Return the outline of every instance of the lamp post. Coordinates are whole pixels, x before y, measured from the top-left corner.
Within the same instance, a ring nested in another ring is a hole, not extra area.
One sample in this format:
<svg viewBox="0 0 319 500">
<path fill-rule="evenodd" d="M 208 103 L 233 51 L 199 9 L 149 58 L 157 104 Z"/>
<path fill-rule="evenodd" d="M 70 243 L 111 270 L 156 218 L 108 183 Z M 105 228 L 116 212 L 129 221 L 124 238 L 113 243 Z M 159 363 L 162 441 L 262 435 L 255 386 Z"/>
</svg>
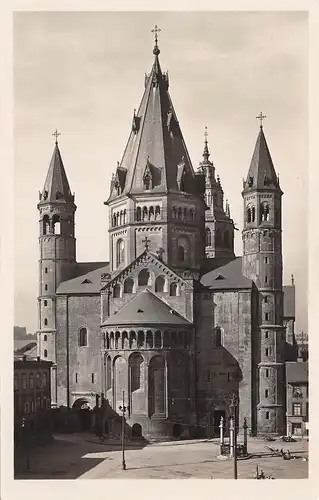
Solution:
<svg viewBox="0 0 319 500">
<path fill-rule="evenodd" d="M 128 406 L 125 406 L 124 402 L 124 398 L 125 392 L 123 389 L 123 402 L 122 406 L 119 406 L 119 409 L 122 413 L 122 430 L 121 434 L 122 448 L 122 469 L 125 470 L 126 470 L 125 454 L 125 414 L 128 409 Z"/>
<path fill-rule="evenodd" d="M 244 421 L 243 427 L 244 431 L 244 452 L 246 456 L 247 454 L 247 428 L 248 430 L 247 420 L 245 416 Z"/>
<path fill-rule="evenodd" d="M 237 403 L 235 394 L 233 394 L 232 399 L 230 404 L 231 416 L 231 427 L 230 431 L 233 436 L 232 442 L 233 448 L 233 454 L 232 452 L 234 471 L 234 479 L 237 479 L 237 445 L 236 424 L 236 413 Z"/>
</svg>

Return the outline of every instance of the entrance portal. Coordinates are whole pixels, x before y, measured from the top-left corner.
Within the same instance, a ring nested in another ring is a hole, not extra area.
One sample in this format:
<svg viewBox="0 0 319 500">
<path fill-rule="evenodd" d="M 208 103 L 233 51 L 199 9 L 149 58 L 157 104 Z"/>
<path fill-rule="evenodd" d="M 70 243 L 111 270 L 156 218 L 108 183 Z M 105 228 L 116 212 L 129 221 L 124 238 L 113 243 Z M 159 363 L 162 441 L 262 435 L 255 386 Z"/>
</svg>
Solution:
<svg viewBox="0 0 319 500">
<path fill-rule="evenodd" d="M 221 417 L 223 417 L 224 421 L 224 427 L 225 425 L 225 411 L 223 410 L 215 410 L 214 415 L 214 426 L 213 424 L 214 435 L 216 435 L 218 436 L 220 432 L 220 428 L 219 428 Z"/>
<path fill-rule="evenodd" d="M 86 431 L 90 429 L 91 425 L 91 411 L 89 403 L 86 399 L 81 398 L 81 399 L 76 400 L 73 405 L 73 410 L 77 416 L 79 424 L 81 431 Z"/>
<path fill-rule="evenodd" d="M 136 423 L 132 426 L 132 438 L 138 438 L 142 437 L 142 428 L 140 424 Z"/>
<path fill-rule="evenodd" d="M 175 425 L 174 423 L 173 430 L 173 436 L 176 437 L 180 437 L 182 433 L 182 426 L 180 424 L 176 423 Z"/>
</svg>

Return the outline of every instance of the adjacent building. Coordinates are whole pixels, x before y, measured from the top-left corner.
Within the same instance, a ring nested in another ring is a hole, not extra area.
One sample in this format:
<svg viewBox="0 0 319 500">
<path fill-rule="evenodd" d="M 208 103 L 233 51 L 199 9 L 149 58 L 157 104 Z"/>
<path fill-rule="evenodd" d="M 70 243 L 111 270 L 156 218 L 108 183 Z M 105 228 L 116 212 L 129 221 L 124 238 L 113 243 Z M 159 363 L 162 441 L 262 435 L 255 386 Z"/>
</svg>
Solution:
<svg viewBox="0 0 319 500">
<path fill-rule="evenodd" d="M 286 407 L 286 434 L 299 437 L 308 435 L 309 410 L 308 405 L 308 362 L 300 361 L 286 363 L 286 379 L 287 389 L 286 396 L 287 400 Z"/>
</svg>

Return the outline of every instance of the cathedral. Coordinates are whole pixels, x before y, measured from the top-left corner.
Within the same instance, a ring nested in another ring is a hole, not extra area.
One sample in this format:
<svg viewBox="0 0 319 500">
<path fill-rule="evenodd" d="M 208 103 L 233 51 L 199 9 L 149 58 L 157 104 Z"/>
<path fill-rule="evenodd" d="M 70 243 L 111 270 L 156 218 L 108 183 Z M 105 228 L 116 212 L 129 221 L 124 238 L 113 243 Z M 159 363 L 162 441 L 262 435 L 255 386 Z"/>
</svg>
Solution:
<svg viewBox="0 0 319 500">
<path fill-rule="evenodd" d="M 170 95 L 168 74 L 161 70 L 156 30 L 151 72 L 145 76 L 144 91 L 139 107 L 133 114 L 130 133 L 121 162 L 115 167 L 106 204 L 109 212 L 109 262 L 76 262 L 75 218 L 76 206 L 63 163 L 57 138 L 43 189 L 39 195 L 39 246 L 38 355 L 53 362 L 51 377 L 52 407 L 93 408 L 99 400 L 106 401 L 111 415 L 121 414 L 119 407 L 125 404 L 127 425 L 134 435 L 160 439 L 183 436 L 193 436 L 201 429 L 205 435 L 218 435 L 221 417 L 227 422 L 232 406 L 236 406 L 237 423 L 241 428 L 245 417 L 252 435 L 283 434 L 285 424 L 285 376 L 286 344 L 292 341 L 294 331 L 294 285 L 284 287 L 282 281 L 282 191 L 267 144 L 260 115 L 260 127 L 242 191 L 244 222 L 242 233 L 243 255 L 239 257 L 234 254 L 234 225 L 220 179 L 211 160 L 206 131 L 202 159 L 196 171 L 193 167 Z"/>
</svg>

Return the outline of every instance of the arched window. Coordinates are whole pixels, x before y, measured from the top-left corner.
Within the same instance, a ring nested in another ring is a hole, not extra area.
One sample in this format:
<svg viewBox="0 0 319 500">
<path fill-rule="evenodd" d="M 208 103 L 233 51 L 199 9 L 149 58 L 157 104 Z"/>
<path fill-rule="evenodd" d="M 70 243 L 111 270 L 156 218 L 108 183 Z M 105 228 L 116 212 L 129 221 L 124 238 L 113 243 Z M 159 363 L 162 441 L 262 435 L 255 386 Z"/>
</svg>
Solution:
<svg viewBox="0 0 319 500">
<path fill-rule="evenodd" d="M 123 210 L 121 210 L 120 213 L 120 225 L 122 225 L 124 221 L 124 217 Z"/>
<path fill-rule="evenodd" d="M 150 175 L 145 175 L 144 178 L 144 189 L 146 190 L 150 190 L 152 187 L 152 182 L 151 182 L 152 180 Z"/>
<path fill-rule="evenodd" d="M 160 206 L 156 206 L 155 209 L 155 219 L 158 220 L 161 218 L 161 213 Z"/>
<path fill-rule="evenodd" d="M 46 341 L 47 341 L 47 335 L 44 335 L 43 340 Z"/>
<path fill-rule="evenodd" d="M 45 291 L 49 290 L 48 289 L 48 285 L 46 283 L 44 287 Z"/>
<path fill-rule="evenodd" d="M 149 348 L 153 348 L 153 336 L 151 331 L 148 331 L 146 335 L 146 347 Z"/>
<path fill-rule="evenodd" d="M 48 268 L 46 266 L 45 268 L 45 274 L 49 273 L 48 272 Z"/>
<path fill-rule="evenodd" d="M 156 331 L 155 334 L 155 343 L 154 347 L 157 348 L 161 348 L 162 346 L 161 336 L 161 332 L 160 331 Z"/>
<path fill-rule="evenodd" d="M 120 298 L 121 296 L 121 288 L 120 284 L 116 284 L 113 289 L 113 297 L 116 298 Z"/>
<path fill-rule="evenodd" d="M 136 212 L 136 219 L 137 221 L 141 221 L 141 207 L 137 207 Z"/>
<path fill-rule="evenodd" d="M 222 338 L 221 329 L 220 327 L 216 327 L 215 330 L 215 339 L 216 347 L 221 347 L 222 345 Z"/>
<path fill-rule="evenodd" d="M 152 205 L 149 209 L 149 220 L 154 220 L 155 216 L 154 212 L 154 208 Z"/>
<path fill-rule="evenodd" d="M 177 213 L 178 219 L 182 219 L 182 209 L 180 208 L 178 208 L 178 212 Z"/>
<path fill-rule="evenodd" d="M 47 358 L 48 354 L 48 353 L 47 349 L 44 349 L 44 358 Z"/>
<path fill-rule="evenodd" d="M 270 215 L 270 209 L 268 204 L 266 203 L 262 203 L 260 206 L 260 220 L 261 222 L 265 221 L 269 221 Z"/>
<path fill-rule="evenodd" d="M 124 242 L 122 239 L 118 239 L 116 245 L 116 261 L 117 267 L 123 263 L 124 261 Z"/>
<path fill-rule="evenodd" d="M 194 215 L 193 209 L 191 209 L 193 208 L 189 209 L 189 215 L 190 221 L 193 221 Z"/>
<path fill-rule="evenodd" d="M 178 286 L 176 282 L 172 282 L 170 285 L 170 296 L 177 296 L 177 290 Z"/>
<path fill-rule="evenodd" d="M 79 346 L 82 347 L 87 346 L 87 329 L 83 327 L 79 331 Z"/>
<path fill-rule="evenodd" d="M 179 245 L 177 251 L 177 260 L 181 262 L 185 261 L 185 248 L 181 245 Z"/>
<path fill-rule="evenodd" d="M 127 214 L 126 209 L 124 209 L 123 214 L 123 224 L 126 224 L 127 220 L 126 219 Z"/>
<path fill-rule="evenodd" d="M 159 415 L 165 413 L 165 393 L 166 385 L 165 362 L 163 356 L 156 356 L 151 359 L 149 367 L 149 409 L 150 415 L 155 414 Z"/>
<path fill-rule="evenodd" d="M 139 274 L 138 277 L 138 286 L 146 286 L 149 284 L 150 278 L 150 274 L 148 270 L 146 269 L 142 269 Z"/>
<path fill-rule="evenodd" d="M 166 279 L 162 276 L 158 276 L 155 281 L 155 292 L 164 292 L 165 280 Z"/>
<path fill-rule="evenodd" d="M 175 206 L 173 206 L 172 213 L 173 218 L 176 219 L 177 215 L 177 210 Z"/>
<path fill-rule="evenodd" d="M 148 216 L 148 210 L 146 206 L 144 206 L 142 212 L 142 217 L 143 221 L 147 220 Z"/>
<path fill-rule="evenodd" d="M 183 218 L 186 222 L 187 218 L 187 208 L 184 208 L 183 211 Z"/>
<path fill-rule="evenodd" d="M 255 220 L 255 214 L 256 210 L 254 205 L 251 210 L 251 221 L 254 222 Z"/>
<path fill-rule="evenodd" d="M 205 232 L 206 242 L 206 246 L 211 246 L 212 244 L 211 234 L 211 230 L 208 228 L 206 228 Z"/>
<path fill-rule="evenodd" d="M 144 332 L 142 331 L 138 331 L 137 343 L 137 347 L 139 348 L 144 347 L 144 337 L 145 339 Z"/>
<path fill-rule="evenodd" d="M 47 300 L 44 300 L 44 305 L 46 308 L 47 304 Z"/>
<path fill-rule="evenodd" d="M 55 214 L 52 219 L 52 224 L 53 234 L 57 234 L 57 235 L 61 234 L 61 227 L 60 218 L 59 216 Z"/>
<path fill-rule="evenodd" d="M 45 235 L 49 233 L 50 233 L 50 224 L 49 217 L 48 215 L 44 215 L 43 220 L 43 234 Z"/>
<path fill-rule="evenodd" d="M 139 354 L 135 354 L 130 358 L 131 378 L 131 391 L 133 392 L 141 388 L 142 384 L 141 385 L 141 381 L 143 377 L 143 364 L 144 360 L 142 356 Z"/>
<path fill-rule="evenodd" d="M 224 246 L 225 248 L 229 248 L 230 244 L 229 232 L 227 229 L 224 233 Z"/>
<path fill-rule="evenodd" d="M 131 278 L 127 278 L 124 282 L 124 293 L 133 293 L 134 283 L 133 279 Z"/>
<path fill-rule="evenodd" d="M 117 223 L 116 216 L 116 214 L 113 214 L 112 219 L 112 226 L 115 227 L 116 227 Z"/>
<path fill-rule="evenodd" d="M 118 226 L 120 223 L 120 215 L 118 211 L 116 214 L 116 225 Z"/>
<path fill-rule="evenodd" d="M 44 325 L 47 326 L 48 325 L 48 321 L 46 317 L 44 320 Z"/>
<path fill-rule="evenodd" d="M 110 390 L 112 386 L 112 361 L 110 356 L 108 356 L 106 362 L 106 390 Z"/>
<path fill-rule="evenodd" d="M 252 219 L 252 216 L 251 209 L 249 206 L 247 209 L 247 223 L 250 223 Z"/>
</svg>

